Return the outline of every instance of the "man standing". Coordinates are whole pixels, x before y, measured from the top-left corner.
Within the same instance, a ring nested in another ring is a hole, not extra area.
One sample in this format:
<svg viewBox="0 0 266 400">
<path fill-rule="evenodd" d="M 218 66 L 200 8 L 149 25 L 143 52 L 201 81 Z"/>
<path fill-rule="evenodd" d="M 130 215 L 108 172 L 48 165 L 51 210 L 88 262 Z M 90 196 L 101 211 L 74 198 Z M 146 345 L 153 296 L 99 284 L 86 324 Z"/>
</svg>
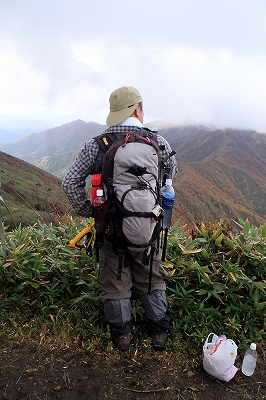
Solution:
<svg viewBox="0 0 266 400">
<path fill-rule="evenodd" d="M 103 290 L 101 298 L 104 304 L 104 311 L 106 320 L 109 325 L 114 344 L 121 352 L 129 349 L 131 338 L 131 289 L 133 285 L 140 294 L 144 308 L 148 329 L 153 347 L 157 349 L 163 349 L 167 337 L 170 320 L 167 311 L 166 287 L 164 279 L 168 276 L 161 263 L 161 251 L 155 252 L 152 263 L 152 283 L 149 291 L 150 274 L 150 266 L 143 264 L 143 258 L 140 252 L 130 251 L 130 266 L 122 269 L 121 279 L 117 279 L 118 256 L 108 241 L 104 241 L 103 245 L 99 250 L 99 281 Z M 103 153 L 95 139 L 91 139 L 84 145 L 70 169 L 63 179 L 62 186 L 72 206 L 79 215 L 86 217 L 90 217 L 92 213 L 92 207 L 85 190 L 85 181 L 88 176 L 99 172 L 103 158 Z M 109 127 L 104 134 L 117 136 L 143 128 L 144 115 L 142 98 L 138 90 L 132 87 L 122 87 L 111 93 L 109 101 L 110 105 L 110 111 L 106 122 Z M 157 142 L 161 152 L 162 160 L 167 160 L 164 164 L 167 168 L 168 178 L 172 178 L 177 170 L 175 157 L 166 158 L 172 151 L 168 142 L 161 136 L 157 134 Z"/>
</svg>

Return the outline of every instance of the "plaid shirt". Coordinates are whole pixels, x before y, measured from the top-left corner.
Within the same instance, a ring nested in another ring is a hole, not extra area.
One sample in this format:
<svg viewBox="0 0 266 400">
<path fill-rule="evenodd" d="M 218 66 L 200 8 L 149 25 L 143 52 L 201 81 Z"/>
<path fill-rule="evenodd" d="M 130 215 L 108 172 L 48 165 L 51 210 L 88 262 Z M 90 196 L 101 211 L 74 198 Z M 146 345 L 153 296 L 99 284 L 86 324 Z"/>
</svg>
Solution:
<svg viewBox="0 0 266 400">
<path fill-rule="evenodd" d="M 71 204 L 76 212 L 80 215 L 86 217 L 91 217 L 91 203 L 87 196 L 85 188 L 86 184 L 86 180 L 88 176 L 92 175 L 94 163 L 96 159 L 99 149 L 98 143 L 93 138 L 90 141 L 86 142 L 84 146 L 78 154 L 73 164 L 63 179 L 62 183 L 62 187 Z M 157 138 L 157 142 L 159 146 L 164 146 L 164 149 L 160 152 L 163 160 L 172 150 L 169 144 L 162 136 L 158 135 Z M 123 132 L 125 133 L 139 128 L 135 126 L 121 126 L 117 125 L 108 128 L 105 133 Z M 175 157 L 170 157 L 166 163 L 166 167 L 169 167 L 171 178 L 177 171 L 177 165 Z"/>
</svg>

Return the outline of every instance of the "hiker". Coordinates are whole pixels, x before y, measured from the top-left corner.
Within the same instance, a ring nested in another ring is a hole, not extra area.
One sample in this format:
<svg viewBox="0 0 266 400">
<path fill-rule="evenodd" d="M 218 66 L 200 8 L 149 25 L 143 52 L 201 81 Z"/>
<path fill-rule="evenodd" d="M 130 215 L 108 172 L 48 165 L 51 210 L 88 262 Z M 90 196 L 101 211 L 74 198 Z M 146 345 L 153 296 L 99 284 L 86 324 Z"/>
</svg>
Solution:
<svg viewBox="0 0 266 400">
<path fill-rule="evenodd" d="M 161 263 L 161 249 L 157 247 L 153 254 L 151 265 L 144 262 L 145 249 L 125 249 L 123 267 L 118 278 L 117 271 L 120 256 L 108 240 L 103 239 L 103 242 L 99 249 L 99 282 L 102 288 L 101 300 L 103 301 L 105 317 L 110 329 L 113 343 L 121 352 L 129 349 L 131 338 L 131 290 L 133 285 L 140 295 L 144 307 L 147 324 L 148 332 L 151 337 L 151 342 L 154 349 L 163 349 L 166 341 L 170 323 L 170 318 L 167 314 L 166 286 L 164 279 L 168 276 Z M 104 156 L 104 152 L 100 149 L 98 138 L 94 138 L 85 143 L 77 156 L 72 166 L 63 179 L 62 187 L 76 212 L 83 217 L 89 218 L 93 212 L 91 201 L 87 197 L 85 189 L 85 181 L 87 177 L 100 171 Z M 109 127 L 103 134 L 108 140 L 115 141 L 118 137 L 125 136 L 126 132 L 142 133 L 145 128 L 148 136 L 153 137 L 153 132 L 143 126 L 144 115 L 142 98 L 138 90 L 132 87 L 121 87 L 111 93 L 109 100 L 110 110 L 106 122 Z M 160 156 L 166 161 L 164 166 L 167 170 L 168 178 L 172 179 L 177 170 L 176 157 L 167 157 L 172 151 L 168 142 L 161 135 L 156 135 Z"/>
</svg>

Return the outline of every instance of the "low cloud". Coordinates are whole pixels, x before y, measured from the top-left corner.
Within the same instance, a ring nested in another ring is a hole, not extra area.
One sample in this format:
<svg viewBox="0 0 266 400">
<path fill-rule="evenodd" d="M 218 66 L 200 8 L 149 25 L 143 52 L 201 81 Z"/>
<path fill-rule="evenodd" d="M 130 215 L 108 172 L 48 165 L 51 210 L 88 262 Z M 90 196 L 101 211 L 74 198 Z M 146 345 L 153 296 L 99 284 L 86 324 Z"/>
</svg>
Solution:
<svg viewBox="0 0 266 400">
<path fill-rule="evenodd" d="M 200 2 L 189 0 L 185 3 L 177 0 L 135 2 L 132 11 L 124 1 L 115 0 L 111 7 L 108 1 L 90 4 L 86 1 L 59 0 L 55 2 L 48 0 L 45 4 L 30 0 L 25 3 L 15 1 L 1 3 L 0 30 L 2 41 L 0 47 L 1 60 L 0 65 L 0 114 L 24 115 L 62 123 L 78 118 L 104 123 L 108 110 L 108 101 L 111 91 L 120 86 L 129 85 L 137 87 L 142 93 L 147 120 L 161 118 L 178 123 L 200 123 L 254 129 L 266 133 L 265 107 L 266 103 L 266 37 L 264 33 L 266 18 L 266 3 L 260 0 L 244 1 L 233 0 L 229 2 L 204 0 Z"/>
</svg>

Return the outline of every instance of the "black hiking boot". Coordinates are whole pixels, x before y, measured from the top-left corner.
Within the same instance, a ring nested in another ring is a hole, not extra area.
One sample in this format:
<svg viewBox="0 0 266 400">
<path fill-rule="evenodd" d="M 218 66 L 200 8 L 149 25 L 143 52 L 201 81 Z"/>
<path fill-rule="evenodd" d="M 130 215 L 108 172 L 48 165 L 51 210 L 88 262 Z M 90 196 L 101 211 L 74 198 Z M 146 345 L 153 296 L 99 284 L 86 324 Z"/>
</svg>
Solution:
<svg viewBox="0 0 266 400">
<path fill-rule="evenodd" d="M 131 337 L 131 333 L 124 333 L 126 334 L 118 335 L 113 335 L 112 338 L 114 344 L 121 352 L 126 351 L 129 349 L 130 345 Z"/>
<path fill-rule="evenodd" d="M 164 349 L 164 346 L 167 339 L 167 333 L 160 333 L 162 334 L 157 334 L 152 336 L 151 341 L 151 343 L 154 349 L 156 350 L 160 350 Z"/>
</svg>

